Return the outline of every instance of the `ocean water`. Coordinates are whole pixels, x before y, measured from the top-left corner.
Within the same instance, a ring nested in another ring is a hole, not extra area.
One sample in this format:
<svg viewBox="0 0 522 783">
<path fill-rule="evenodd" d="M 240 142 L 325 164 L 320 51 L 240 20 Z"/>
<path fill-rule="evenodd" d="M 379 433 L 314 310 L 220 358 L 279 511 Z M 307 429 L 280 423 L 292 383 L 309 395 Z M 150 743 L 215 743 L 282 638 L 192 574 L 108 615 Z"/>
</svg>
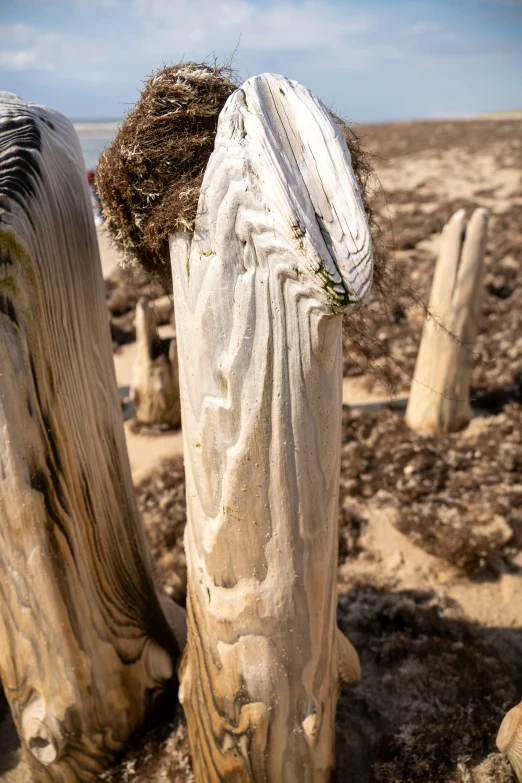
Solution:
<svg viewBox="0 0 522 783">
<path fill-rule="evenodd" d="M 98 159 L 100 155 L 113 138 L 113 136 L 90 136 L 88 137 L 80 137 L 81 146 L 85 162 L 86 170 L 94 170 L 97 164 Z"/>
<path fill-rule="evenodd" d="M 86 170 L 94 170 L 97 164 L 98 158 L 105 148 L 113 139 L 117 129 L 117 123 L 93 123 L 83 122 L 74 124 L 79 137 L 85 162 Z"/>
</svg>

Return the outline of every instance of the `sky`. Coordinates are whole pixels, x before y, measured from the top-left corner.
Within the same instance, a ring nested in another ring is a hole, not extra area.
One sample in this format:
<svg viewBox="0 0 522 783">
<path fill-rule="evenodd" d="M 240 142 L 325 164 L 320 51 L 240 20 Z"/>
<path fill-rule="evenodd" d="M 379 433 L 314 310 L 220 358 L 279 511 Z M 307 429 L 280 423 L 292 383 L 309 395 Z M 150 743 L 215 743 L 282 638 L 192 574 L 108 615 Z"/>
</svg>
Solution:
<svg viewBox="0 0 522 783">
<path fill-rule="evenodd" d="M 0 0 L 0 89 L 15 93 L 24 99 L 48 105 L 74 119 L 120 118 L 137 99 L 145 77 L 163 64 L 191 60 L 199 62 L 210 56 L 223 60 L 237 48 L 234 64 L 243 79 L 265 72 L 281 73 L 306 85 L 341 116 L 355 122 L 465 116 L 478 113 L 522 108 L 522 0 Z"/>
</svg>

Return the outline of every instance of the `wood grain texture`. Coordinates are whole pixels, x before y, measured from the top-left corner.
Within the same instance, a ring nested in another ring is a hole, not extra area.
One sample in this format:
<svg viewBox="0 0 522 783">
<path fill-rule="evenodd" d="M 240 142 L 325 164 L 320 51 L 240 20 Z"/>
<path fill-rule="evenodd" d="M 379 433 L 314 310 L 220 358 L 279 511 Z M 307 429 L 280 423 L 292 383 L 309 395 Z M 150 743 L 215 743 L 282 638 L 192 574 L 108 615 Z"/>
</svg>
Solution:
<svg viewBox="0 0 522 783">
<path fill-rule="evenodd" d="M 511 709 L 505 716 L 499 729 L 496 741 L 498 749 L 507 756 L 515 772 L 518 781 L 522 783 L 522 702 Z"/>
<path fill-rule="evenodd" d="M 71 124 L 61 115 L 4 93 L 0 95 L 0 675 L 35 781 L 63 783 L 94 781 L 145 719 L 155 699 L 171 677 L 177 648 L 154 591 L 151 563 L 135 501 L 124 438 L 95 229 L 79 143 Z"/>
<path fill-rule="evenodd" d="M 136 330 L 137 354 L 133 369 L 131 385 L 131 398 L 134 402 L 137 422 L 153 426 L 179 427 L 181 422 L 177 350 L 176 339 L 160 340 L 158 335 L 154 308 L 146 297 L 141 297 L 136 306 Z"/>
<path fill-rule="evenodd" d="M 479 324 L 484 255 L 489 214 L 484 208 L 475 209 L 467 227 L 464 210 L 457 211 L 444 228 L 430 296 L 429 308 L 432 316 L 425 321 L 406 413 L 406 421 L 413 430 L 429 430 L 442 433 L 458 431 L 467 425 L 471 419 L 470 390 L 471 359 Z"/>
<path fill-rule="evenodd" d="M 215 147 L 203 181 L 194 235 L 173 235 L 170 240 L 177 331 L 187 492 L 188 639 L 179 695 L 187 715 L 195 776 L 198 783 L 218 781 L 320 782 L 328 780 L 334 763 L 334 721 L 341 669 L 349 680 L 357 675 L 353 648 L 339 647 L 336 614 L 337 515 L 340 462 L 342 391 L 342 314 L 348 306 L 361 304 L 369 293 L 372 275 L 371 238 L 344 139 L 321 103 L 305 88 L 280 76 L 267 74 L 249 80 L 231 96 L 221 113 Z"/>
</svg>

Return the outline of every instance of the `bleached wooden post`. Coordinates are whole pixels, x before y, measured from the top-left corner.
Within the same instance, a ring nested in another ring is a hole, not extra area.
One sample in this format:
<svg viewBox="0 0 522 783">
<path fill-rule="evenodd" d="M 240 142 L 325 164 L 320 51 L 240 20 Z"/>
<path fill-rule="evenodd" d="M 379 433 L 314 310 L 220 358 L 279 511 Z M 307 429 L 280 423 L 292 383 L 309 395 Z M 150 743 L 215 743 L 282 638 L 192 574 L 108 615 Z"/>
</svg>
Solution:
<svg viewBox="0 0 522 783">
<path fill-rule="evenodd" d="M 149 425 L 164 425 L 170 427 L 179 427 L 181 419 L 179 392 L 178 365 L 176 339 L 171 339 L 168 343 L 168 348 L 157 336 L 155 314 L 150 302 L 145 296 L 138 301 L 136 308 L 136 328 L 137 354 L 134 366 L 131 387 L 131 397 L 135 405 L 137 421 Z"/>
<path fill-rule="evenodd" d="M 179 696 L 186 712 L 197 783 L 213 781 L 327 782 L 334 763 L 334 724 L 340 674 L 348 680 L 359 678 L 358 655 L 336 628 L 337 513 L 340 464 L 342 388 L 342 312 L 366 298 L 372 279 L 371 239 L 344 138 L 322 104 L 303 87 L 280 76 L 267 74 L 249 80 L 228 99 L 220 117 L 215 146 L 203 181 L 194 235 L 172 235 L 170 243 L 173 272 L 187 490 L 188 644 Z"/>
<path fill-rule="evenodd" d="M 0 675 L 34 781 L 68 783 L 94 781 L 146 717 L 156 696 L 171 678 L 177 648 L 154 591 L 151 564 L 134 497 L 120 413 L 97 242 L 80 147 L 72 126 L 63 116 L 5 93 L 0 95 Z"/>
<path fill-rule="evenodd" d="M 475 210 L 466 228 L 464 209 L 456 212 L 444 228 L 430 296 L 429 309 L 433 316 L 426 319 L 420 345 L 406 413 L 406 421 L 413 430 L 428 430 L 444 433 L 456 431 L 466 426 L 472 415 L 469 398 L 471 365 L 470 360 L 478 329 L 482 286 L 482 273 L 488 222 L 488 211 L 481 208 Z"/>
<path fill-rule="evenodd" d="M 522 702 L 510 710 L 503 719 L 497 736 L 496 743 L 499 750 L 507 756 L 515 772 L 518 781 L 522 783 Z"/>
</svg>

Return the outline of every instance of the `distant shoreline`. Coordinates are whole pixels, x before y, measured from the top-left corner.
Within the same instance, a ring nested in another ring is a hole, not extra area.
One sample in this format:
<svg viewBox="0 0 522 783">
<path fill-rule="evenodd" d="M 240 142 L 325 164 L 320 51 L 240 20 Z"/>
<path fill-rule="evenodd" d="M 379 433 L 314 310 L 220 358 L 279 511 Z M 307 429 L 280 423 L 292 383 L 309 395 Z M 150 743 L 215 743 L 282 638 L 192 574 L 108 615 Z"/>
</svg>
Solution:
<svg viewBox="0 0 522 783">
<path fill-rule="evenodd" d="M 409 124 L 419 122 L 464 122 L 486 120 L 522 120 L 522 110 L 510 110 L 498 112 L 486 113 L 456 117 L 414 118 L 407 119 L 372 121 L 373 122 L 355 121 L 349 121 L 349 124 L 371 126 L 369 125 Z M 83 138 L 90 137 L 105 137 L 109 138 L 114 136 L 119 126 L 123 122 L 123 118 L 112 120 L 89 120 L 73 121 L 73 125 L 79 137 Z"/>
<path fill-rule="evenodd" d="M 122 120 L 115 120 L 113 121 L 91 121 L 73 122 L 73 125 L 79 137 L 98 136 L 104 137 L 114 135 L 121 121 Z"/>
</svg>

